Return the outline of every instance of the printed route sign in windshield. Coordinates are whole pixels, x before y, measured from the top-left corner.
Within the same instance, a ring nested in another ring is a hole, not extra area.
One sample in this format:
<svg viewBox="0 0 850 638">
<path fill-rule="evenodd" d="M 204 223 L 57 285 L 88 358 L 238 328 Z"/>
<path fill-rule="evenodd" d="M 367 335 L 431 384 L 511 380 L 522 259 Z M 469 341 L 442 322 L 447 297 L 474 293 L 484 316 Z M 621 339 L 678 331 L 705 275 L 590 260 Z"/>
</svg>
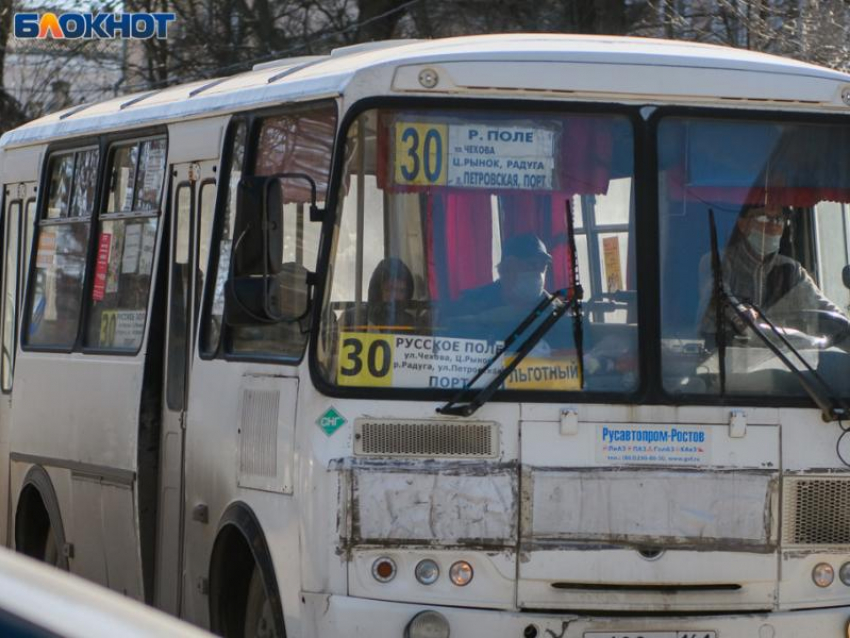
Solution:
<svg viewBox="0 0 850 638">
<path fill-rule="evenodd" d="M 555 163 L 556 131 L 550 128 L 505 123 L 500 125 L 477 123 L 466 124 L 409 122 L 395 122 L 394 181 L 399 186 L 449 186 L 453 187 L 522 190 L 551 190 L 555 188 Z"/>
<path fill-rule="evenodd" d="M 497 353 L 503 344 L 487 340 L 361 332 L 342 332 L 340 336 L 340 354 L 337 371 L 337 382 L 341 385 L 368 387 L 424 387 L 450 389 L 461 389 Z M 574 353 L 553 357 L 529 356 L 522 361 L 504 383 L 504 388 L 522 390 L 579 390 L 581 386 L 578 363 Z M 501 357 L 479 378 L 474 387 L 483 387 L 492 381 L 505 366 L 509 356 Z"/>
</svg>

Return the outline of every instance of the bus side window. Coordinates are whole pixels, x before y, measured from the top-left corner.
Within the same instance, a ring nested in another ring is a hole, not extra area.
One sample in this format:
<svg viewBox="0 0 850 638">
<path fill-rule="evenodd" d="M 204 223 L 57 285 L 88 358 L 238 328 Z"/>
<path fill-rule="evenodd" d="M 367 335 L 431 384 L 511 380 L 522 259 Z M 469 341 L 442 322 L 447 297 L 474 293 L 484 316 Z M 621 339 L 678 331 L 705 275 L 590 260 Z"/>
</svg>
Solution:
<svg viewBox="0 0 850 638">
<path fill-rule="evenodd" d="M 57 152 L 49 159 L 46 207 L 38 223 L 38 234 L 33 282 L 29 288 L 28 315 L 23 340 L 26 345 L 53 349 L 70 350 L 74 346 L 78 331 L 91 223 L 93 212 L 99 160 L 99 148 L 90 148 L 81 150 Z"/>
<path fill-rule="evenodd" d="M 323 208 L 329 177 L 337 117 L 335 103 L 324 102 L 266 118 L 261 122 L 258 136 L 254 173 L 259 176 L 286 173 L 306 174 L 316 182 L 318 207 Z M 321 225 L 309 220 L 311 193 L 309 182 L 298 178 L 285 178 L 280 181 L 283 192 L 283 264 L 315 271 Z M 298 322 L 281 322 L 273 325 L 237 326 L 228 329 L 227 351 L 233 354 L 279 356 L 300 360 L 307 342 L 307 333 Z"/>
<path fill-rule="evenodd" d="M 84 344 L 87 348 L 134 353 L 141 345 L 145 325 L 160 209 L 160 203 L 165 174 L 166 138 L 155 138 L 114 145 L 109 156 L 110 189 L 106 209 L 99 217 L 94 278 L 87 301 L 89 308 Z"/>
<path fill-rule="evenodd" d="M 21 200 L 14 200 L 9 204 L 5 220 L 3 236 L 4 240 L 3 283 L 2 341 L 2 392 L 11 391 L 14 360 L 17 307 L 18 245 L 18 239 L 21 210 Z"/>
</svg>

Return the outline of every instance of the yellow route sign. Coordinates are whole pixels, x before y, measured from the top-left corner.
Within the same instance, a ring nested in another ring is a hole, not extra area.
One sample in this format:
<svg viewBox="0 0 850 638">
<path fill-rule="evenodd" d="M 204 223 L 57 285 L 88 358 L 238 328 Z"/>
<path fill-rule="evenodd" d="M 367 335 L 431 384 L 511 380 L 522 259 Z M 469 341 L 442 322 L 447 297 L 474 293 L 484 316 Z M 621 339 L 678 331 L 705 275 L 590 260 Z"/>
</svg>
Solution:
<svg viewBox="0 0 850 638">
<path fill-rule="evenodd" d="M 395 126 L 395 183 L 401 185 L 432 186 L 446 184 L 447 166 L 447 140 L 448 126 L 444 124 L 397 122 Z"/>
</svg>

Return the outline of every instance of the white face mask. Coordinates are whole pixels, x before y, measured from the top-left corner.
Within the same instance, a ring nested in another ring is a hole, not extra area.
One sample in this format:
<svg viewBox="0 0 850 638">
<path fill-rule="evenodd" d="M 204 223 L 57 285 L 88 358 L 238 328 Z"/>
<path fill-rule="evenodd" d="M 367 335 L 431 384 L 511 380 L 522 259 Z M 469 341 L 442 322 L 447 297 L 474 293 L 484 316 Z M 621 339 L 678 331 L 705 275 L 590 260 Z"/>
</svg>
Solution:
<svg viewBox="0 0 850 638">
<path fill-rule="evenodd" d="M 544 279 L 544 273 L 528 272 L 523 272 L 516 275 L 509 291 L 511 296 L 518 301 L 536 301 L 541 295 L 543 291 Z"/>
<path fill-rule="evenodd" d="M 748 233 L 746 237 L 751 248 L 758 256 L 762 258 L 779 250 L 781 239 L 781 235 L 766 234 L 760 231 L 755 230 Z"/>
</svg>

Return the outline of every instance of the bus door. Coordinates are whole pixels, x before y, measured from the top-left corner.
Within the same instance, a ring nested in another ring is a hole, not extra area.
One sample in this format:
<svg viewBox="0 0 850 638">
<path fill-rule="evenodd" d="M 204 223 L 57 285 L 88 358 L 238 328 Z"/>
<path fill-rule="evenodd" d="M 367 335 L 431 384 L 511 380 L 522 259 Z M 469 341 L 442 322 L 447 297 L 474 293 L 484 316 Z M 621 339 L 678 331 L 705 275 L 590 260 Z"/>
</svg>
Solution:
<svg viewBox="0 0 850 638">
<path fill-rule="evenodd" d="M 0 360 L 0 390 L 2 394 L 0 401 L 0 458 L 7 459 L 9 455 L 9 429 L 11 413 L 11 395 L 15 356 L 19 308 L 28 268 L 35 218 L 36 182 L 21 182 L 4 185 L 2 225 L 2 302 L 0 313 L 0 346 L 2 353 Z M 8 493 L 9 469 L 8 465 L 0 471 L 0 544 L 8 545 Z"/>
<path fill-rule="evenodd" d="M 169 227 L 170 238 L 167 295 L 167 319 L 165 335 L 161 441 L 160 448 L 160 479 L 158 501 L 157 557 L 155 606 L 179 615 L 182 577 L 182 538 L 184 503 L 182 476 L 183 472 L 187 398 L 194 345 L 193 335 L 209 244 L 215 193 L 215 161 L 172 164 Z"/>
</svg>

